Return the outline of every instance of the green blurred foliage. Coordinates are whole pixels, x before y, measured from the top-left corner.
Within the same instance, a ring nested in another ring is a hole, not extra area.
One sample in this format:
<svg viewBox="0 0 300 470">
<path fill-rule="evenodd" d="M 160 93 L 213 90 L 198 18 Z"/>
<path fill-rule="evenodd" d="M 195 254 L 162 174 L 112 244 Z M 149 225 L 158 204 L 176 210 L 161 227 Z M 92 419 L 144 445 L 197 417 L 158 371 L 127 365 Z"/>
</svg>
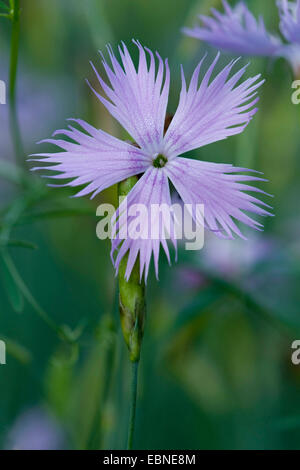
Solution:
<svg viewBox="0 0 300 470">
<path fill-rule="evenodd" d="M 151 273 L 148 292 L 148 316 L 143 347 L 137 421 L 136 447 L 146 449 L 278 449 L 299 448 L 300 428 L 300 368 L 291 364 L 291 344 L 300 334 L 299 302 L 300 258 L 299 233 L 300 108 L 291 104 L 291 73 L 285 63 L 253 59 L 247 73 L 262 73 L 266 80 L 261 92 L 260 111 L 243 134 L 201 149 L 191 155 L 205 160 L 249 166 L 264 172 L 269 180 L 267 191 L 273 194 L 275 217 L 266 221 L 266 230 L 259 238 L 276 239 L 275 253 L 261 264 L 254 264 L 236 281 L 226 279 L 216 266 L 208 273 L 203 263 L 203 253 L 179 253 L 179 262 L 170 268 L 162 256 L 159 283 Z M 23 411 L 38 405 L 46 407 L 64 431 L 66 448 L 123 448 L 128 414 L 129 368 L 126 348 L 121 337 L 115 299 L 115 279 L 109 256 L 109 243 L 96 239 L 96 206 L 102 202 L 116 202 L 116 187 L 107 190 L 93 201 L 71 199 L 71 190 L 46 188 L 39 178 L 29 178 L 29 163 L 23 171 L 15 167 L 12 156 L 1 154 L 0 285 L 0 337 L 7 343 L 7 365 L 0 365 L 0 446 L 5 448 L 10 430 Z M 43 120 L 47 134 L 35 133 L 36 139 L 29 142 L 23 134 L 27 154 L 35 151 L 35 141 L 48 136 L 70 116 L 83 118 L 113 134 L 125 137 L 124 133 L 98 102 L 85 84 L 84 79 L 95 80 L 89 64 L 90 59 L 102 70 L 97 51 L 109 43 L 115 48 L 123 40 L 137 54 L 130 42 L 133 37 L 170 59 L 172 78 L 169 109 L 174 111 L 180 90 L 179 63 L 183 64 L 188 77 L 206 49 L 213 58 L 215 50 L 181 34 L 180 27 L 194 23 L 197 13 L 208 13 L 210 6 L 221 7 L 219 0 L 83 0 L 22 0 L 19 84 L 19 107 L 23 106 L 26 79 L 36 84 L 30 97 L 30 127 L 34 133 L 38 121 Z M 46 82 L 66 96 L 65 104 L 55 100 L 55 122 L 33 97 L 42 95 L 42 100 L 54 100 L 51 94 L 43 95 Z M 0 40 L 1 46 L 0 73 L 6 76 L 10 39 L 10 25 L 1 18 Z M 263 12 L 268 25 L 275 31 L 278 26 L 276 7 L 257 0 L 248 3 L 255 12 Z M 206 279 L 196 285 L 180 277 L 182 266 Z M 244 280 L 256 286 L 249 291 L 245 287 Z M 11 138 L 0 130 L 2 142 Z M 224 54 L 221 63 L 230 58 Z M 21 119 L 23 132 L 26 123 Z"/>
</svg>

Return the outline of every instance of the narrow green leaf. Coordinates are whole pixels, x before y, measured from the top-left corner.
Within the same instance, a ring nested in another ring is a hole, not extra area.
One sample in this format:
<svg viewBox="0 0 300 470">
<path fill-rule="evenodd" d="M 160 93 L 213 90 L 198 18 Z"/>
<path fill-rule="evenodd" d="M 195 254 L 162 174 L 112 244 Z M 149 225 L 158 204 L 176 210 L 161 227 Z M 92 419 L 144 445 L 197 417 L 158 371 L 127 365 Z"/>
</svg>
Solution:
<svg viewBox="0 0 300 470">
<path fill-rule="evenodd" d="M 34 250 L 38 249 L 38 246 L 30 242 L 23 240 L 10 240 L 6 243 L 0 244 L 0 248 L 6 246 L 11 247 L 26 248 Z"/>
<path fill-rule="evenodd" d="M 0 241 L 6 244 L 10 237 L 11 230 L 20 218 L 27 206 L 28 202 L 25 195 L 23 193 L 22 197 L 16 198 L 10 206 L 6 208 L 4 212 L 1 215 L 1 226 Z"/>
<path fill-rule="evenodd" d="M 0 0 L 0 8 L 4 9 L 5 11 L 9 12 L 10 10 L 9 6 L 2 0 Z"/>
<path fill-rule="evenodd" d="M 29 364 L 32 360 L 32 355 L 30 351 L 26 348 L 18 343 L 16 341 L 6 337 L 1 334 L 1 339 L 5 342 L 6 348 L 6 352 L 15 359 L 22 364 L 25 365 Z"/>
<path fill-rule="evenodd" d="M 81 215 L 86 215 L 88 216 L 95 215 L 95 211 L 90 208 L 61 208 L 63 209 L 47 210 L 41 211 L 29 214 L 24 215 L 21 220 L 20 224 L 31 222 L 37 220 L 47 219 L 60 218 L 71 217 Z"/>
<path fill-rule="evenodd" d="M 183 310 L 178 316 L 174 324 L 172 329 L 172 333 L 177 331 L 191 322 L 196 318 L 200 316 L 208 308 L 213 304 L 219 300 L 224 294 L 218 289 L 213 286 L 202 290 L 193 300 L 190 304 L 186 306 Z"/>
<path fill-rule="evenodd" d="M 24 300 L 23 296 L 18 287 L 15 279 L 15 275 L 16 275 L 13 264 L 11 263 L 9 258 L 4 250 L 0 250 L 0 275 L 2 279 L 3 284 L 5 288 L 9 299 L 12 306 L 17 313 L 21 313 L 23 309 L 24 305 Z"/>
<path fill-rule="evenodd" d="M 239 284 L 230 280 L 225 279 L 211 271 L 206 269 L 202 265 L 201 272 L 207 279 L 216 291 L 223 294 L 232 296 L 239 300 L 247 307 L 249 311 L 264 318 L 275 326 L 280 329 L 285 328 L 291 329 L 299 331 L 300 326 L 299 315 L 289 309 L 285 308 L 285 310 L 279 307 L 274 306 L 267 300 L 263 302 L 260 298 L 257 298 L 256 293 L 247 291 Z M 194 266 L 192 262 L 190 266 Z"/>
</svg>

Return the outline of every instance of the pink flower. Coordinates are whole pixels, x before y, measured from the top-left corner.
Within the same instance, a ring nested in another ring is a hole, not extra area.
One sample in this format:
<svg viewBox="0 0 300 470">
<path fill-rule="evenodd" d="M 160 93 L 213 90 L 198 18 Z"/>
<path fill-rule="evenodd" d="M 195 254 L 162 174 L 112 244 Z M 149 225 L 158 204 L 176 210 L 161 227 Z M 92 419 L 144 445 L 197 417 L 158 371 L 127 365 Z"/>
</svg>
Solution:
<svg viewBox="0 0 300 470">
<path fill-rule="evenodd" d="M 140 175 L 140 179 L 127 196 L 126 203 L 128 207 L 140 203 L 150 208 L 154 204 L 171 204 L 169 181 L 173 184 L 185 204 L 205 204 L 205 226 L 218 236 L 232 238 L 234 234 L 243 236 L 235 221 L 239 221 L 259 231 L 262 225 L 250 217 L 249 213 L 265 216 L 270 214 L 262 207 L 267 205 L 245 191 L 264 192 L 248 183 L 262 180 L 259 176 L 240 174 L 251 170 L 233 167 L 229 164 L 210 163 L 182 157 L 184 153 L 242 132 L 256 112 L 257 90 L 262 83 L 259 75 L 240 82 L 247 67 L 240 69 L 230 77 L 230 72 L 237 61 L 232 61 L 212 80 L 212 76 L 219 54 L 206 71 L 203 80 L 199 84 L 199 74 L 203 67 L 204 57 L 196 68 L 188 87 L 182 69 L 182 87 L 177 110 L 166 132 L 164 128 L 168 100 L 170 77 L 168 63 L 134 40 L 139 52 L 139 63 L 136 69 L 126 46 L 119 47 L 120 63 L 109 46 L 110 66 L 103 57 L 103 63 L 109 82 L 109 86 L 94 69 L 106 97 L 93 90 L 100 101 L 134 139 L 135 144 L 122 141 L 80 120 L 75 120 L 82 130 L 73 127 L 55 132 L 70 138 L 73 142 L 62 139 L 49 139 L 45 141 L 56 145 L 62 149 L 54 153 L 41 153 L 34 156 L 34 160 L 46 162 L 49 166 L 34 168 L 58 172 L 52 178 L 72 179 L 64 185 L 74 186 L 87 185 L 76 196 L 91 194 L 94 196 L 104 189 L 133 175 Z M 140 275 L 148 276 L 150 261 L 153 253 L 155 268 L 157 274 L 160 247 L 161 243 L 169 259 L 169 248 L 163 236 L 158 239 L 134 239 L 129 236 L 125 239 L 115 238 L 112 243 L 112 253 L 116 270 L 125 254 L 129 253 L 126 274 L 127 280 L 138 257 L 140 261 Z M 123 203 L 113 218 L 121 225 L 128 221 L 123 214 Z M 162 234 L 164 221 L 154 221 L 162 227 L 158 232 Z M 193 212 L 196 223 L 203 223 Z M 143 222 L 148 222 L 148 214 Z"/>
</svg>

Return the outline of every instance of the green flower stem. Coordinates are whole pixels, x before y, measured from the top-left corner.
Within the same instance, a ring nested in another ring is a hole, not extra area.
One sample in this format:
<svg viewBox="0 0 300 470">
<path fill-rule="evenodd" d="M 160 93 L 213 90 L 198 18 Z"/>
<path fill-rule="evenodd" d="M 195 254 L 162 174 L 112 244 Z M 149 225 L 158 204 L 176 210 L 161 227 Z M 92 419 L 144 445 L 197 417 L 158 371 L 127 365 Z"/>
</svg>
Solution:
<svg viewBox="0 0 300 470">
<path fill-rule="evenodd" d="M 14 145 L 15 157 L 20 166 L 24 166 L 24 154 L 16 106 L 16 92 L 17 76 L 18 64 L 19 48 L 20 26 L 20 0 L 15 0 L 10 2 L 12 8 L 9 16 L 12 22 L 11 45 L 10 60 L 9 83 L 9 95 L 10 119 L 11 133 Z"/>
<path fill-rule="evenodd" d="M 133 440 L 135 424 L 136 408 L 137 395 L 138 375 L 139 361 L 135 362 L 132 362 L 132 373 L 131 394 L 131 398 L 130 413 L 128 431 L 127 446 L 127 450 L 132 450 L 133 448 Z"/>
<path fill-rule="evenodd" d="M 146 312 L 145 301 L 145 283 L 143 278 L 140 282 L 140 264 L 138 258 L 133 268 L 129 280 L 125 280 L 125 276 L 128 259 L 128 254 L 126 254 L 120 262 L 119 271 L 119 306 L 121 325 L 124 338 L 128 348 L 131 362 L 139 362 L 141 346 L 143 335 Z M 119 184 L 118 191 L 120 197 L 126 197 L 138 180 L 136 176 L 127 179 Z"/>
<path fill-rule="evenodd" d="M 128 430 L 127 449 L 132 449 L 135 423 L 137 394 L 138 370 L 146 314 L 145 293 L 145 284 L 144 279 L 140 280 L 140 263 L 138 258 L 133 268 L 129 279 L 125 280 L 125 276 L 128 260 L 128 254 L 126 254 L 121 261 L 119 268 L 119 306 L 121 325 L 124 338 L 129 351 L 129 357 L 132 364 L 132 379 L 130 403 L 130 413 Z M 119 197 L 126 197 L 138 180 L 136 176 L 127 179 L 119 184 L 118 189 Z"/>
</svg>

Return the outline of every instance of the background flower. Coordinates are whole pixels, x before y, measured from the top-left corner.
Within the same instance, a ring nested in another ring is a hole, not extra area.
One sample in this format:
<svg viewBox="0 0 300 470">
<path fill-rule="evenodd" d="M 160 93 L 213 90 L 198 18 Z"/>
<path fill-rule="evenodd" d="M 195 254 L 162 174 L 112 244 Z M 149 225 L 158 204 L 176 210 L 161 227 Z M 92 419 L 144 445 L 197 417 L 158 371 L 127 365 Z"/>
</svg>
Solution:
<svg viewBox="0 0 300 470">
<path fill-rule="evenodd" d="M 24 412 L 19 416 L 8 433 L 7 444 L 6 443 L 8 449 L 19 450 L 57 450 L 62 449 L 65 443 L 64 433 L 56 421 L 47 411 L 40 407 L 35 407 Z"/>
<path fill-rule="evenodd" d="M 257 20 L 242 0 L 232 8 L 226 0 L 222 0 L 224 10 L 223 14 L 218 11 L 214 8 L 211 9 L 212 17 L 201 15 L 199 17 L 203 25 L 192 28 L 184 28 L 183 31 L 186 35 L 202 40 L 218 48 L 237 54 L 255 56 L 262 56 L 274 58 L 283 57 L 288 60 L 292 67 L 297 77 L 299 69 L 300 39 L 300 4 L 299 0 L 292 2 L 285 0 L 277 0 L 280 18 L 280 29 L 284 37 L 290 44 L 284 44 L 279 37 L 268 32 L 265 26 L 264 20 L 262 16 Z"/>
<path fill-rule="evenodd" d="M 296 43 L 300 44 L 300 1 L 298 0 L 293 1 L 283 0 L 278 0 L 277 3 L 279 9 L 280 19 L 280 29 L 282 33 L 286 40 L 292 43 Z"/>
<path fill-rule="evenodd" d="M 267 32 L 262 15 L 257 21 L 244 2 L 240 2 L 232 9 L 226 0 L 222 0 L 224 10 L 223 14 L 218 11 L 214 8 L 211 9 L 212 17 L 199 14 L 199 18 L 202 22 L 203 26 L 196 26 L 193 28 L 184 28 L 183 32 L 188 35 L 207 42 L 218 48 L 230 51 L 235 54 L 252 55 L 273 56 L 279 49 L 282 45 L 281 39 Z"/>
<path fill-rule="evenodd" d="M 242 230 L 249 240 L 221 240 L 206 230 L 204 248 L 199 252 L 185 252 L 178 243 L 178 264 L 170 270 L 166 257 L 161 255 L 158 284 L 152 268 L 149 273 L 147 306 L 149 311 L 143 349 L 136 441 L 137 449 L 260 449 L 298 449 L 300 440 L 299 411 L 299 367 L 291 364 L 291 344 L 299 332 L 300 277 L 299 218 L 299 108 L 290 103 L 291 79 L 278 60 L 260 94 L 259 111 L 243 133 L 189 152 L 185 157 L 256 169 L 268 175 L 267 191 L 274 195 L 274 217 L 266 218 L 264 233 Z M 114 270 L 109 256 L 110 244 L 96 238 L 96 207 L 103 203 L 117 204 L 115 185 L 93 198 L 69 198 L 84 187 L 45 188 L 45 182 L 37 176 L 30 181 L 45 189 L 44 198 L 22 212 L 11 232 L 11 240 L 31 241 L 38 250 L 10 246 L 9 251 L 20 276 L 33 297 L 56 323 L 67 325 L 71 331 L 84 328 L 76 353 L 62 342 L 25 301 L 21 315 L 16 312 L 8 291 L 18 299 L 15 284 L 0 264 L 0 338 L 7 343 L 7 364 L 1 365 L 0 448 L 7 448 L 8 434 L 25 411 L 40 406 L 42 394 L 46 408 L 59 427 L 67 430 L 66 449 L 118 449 L 123 445 L 127 422 L 121 411 L 124 407 L 123 399 L 130 387 L 126 365 L 126 348 L 117 330 L 118 318 L 111 313 L 114 296 Z M 191 25 L 199 11 L 208 16 L 211 5 L 220 10 L 220 0 L 152 0 L 146 3 L 139 0 L 67 0 L 27 0 L 22 2 L 20 69 L 26 72 L 28 86 L 19 81 L 18 102 L 25 107 L 21 121 L 27 153 L 37 152 L 35 141 L 65 126 L 65 117 L 78 116 L 122 140 L 128 140 L 128 134 L 96 99 L 84 82 L 87 75 L 92 86 L 102 93 L 94 73 L 87 66 L 88 57 L 98 62 L 97 50 L 137 37 L 169 59 L 172 82 L 167 110 L 174 115 L 182 83 L 178 64 L 182 63 L 187 77 L 191 76 L 199 59 L 207 50 L 207 43 L 200 44 L 178 33 L 182 25 Z M 0 130 L 0 227 L 9 206 L 17 207 L 33 193 L 35 184 L 23 191 L 14 172 L 8 182 L 2 164 L 14 159 L 8 144 L 10 137 L 1 125 Z M 214 264 L 209 264 L 211 271 L 223 257 L 223 244 L 235 247 L 228 256 L 238 273 L 233 280 L 225 268 L 208 280 L 202 262 L 213 254 Z M 252 12 L 263 13 L 267 25 L 278 25 L 277 10 L 270 1 L 249 0 L 244 2 Z M 6 67 L 11 35 L 10 25 L 0 19 L 1 73 Z M 259 263 L 246 263 L 241 252 L 248 243 L 256 261 L 261 243 L 270 240 L 276 244 Z M 252 60 L 246 76 L 266 71 L 261 61 Z M 183 282 L 179 275 L 183 268 L 198 271 Z M 224 54 L 216 66 L 216 73 L 227 64 Z M 6 107 L 0 104 L 0 121 L 5 120 Z M 137 65 L 139 51 L 132 47 L 133 61 Z M 46 144 L 40 150 L 53 153 L 53 146 Z M 245 282 L 256 288 L 244 293 Z M 46 102 L 39 103 L 38 98 L 48 93 Z M 97 62 L 100 75 L 106 74 L 102 66 Z M 207 63 L 216 55 L 211 50 Z M 198 78 L 203 79 L 204 67 Z M 61 105 L 61 95 L 67 99 Z M 242 66 L 249 59 L 241 59 Z"/>
</svg>

